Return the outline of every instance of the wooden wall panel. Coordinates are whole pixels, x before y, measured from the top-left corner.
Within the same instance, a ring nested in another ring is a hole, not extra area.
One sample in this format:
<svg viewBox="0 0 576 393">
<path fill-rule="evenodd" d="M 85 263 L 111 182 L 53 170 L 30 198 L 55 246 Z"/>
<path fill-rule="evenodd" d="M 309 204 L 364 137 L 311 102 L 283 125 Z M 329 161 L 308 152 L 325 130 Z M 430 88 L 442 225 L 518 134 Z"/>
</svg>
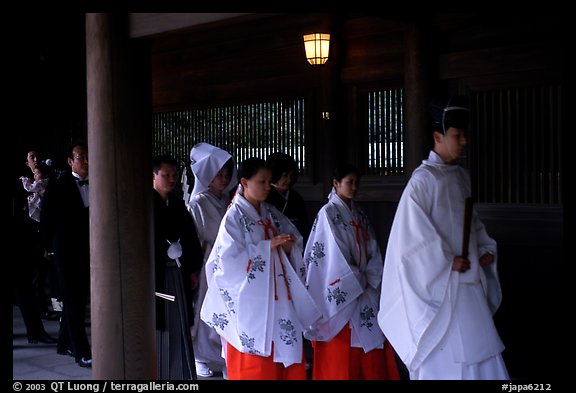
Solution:
<svg viewBox="0 0 576 393">
<path fill-rule="evenodd" d="M 201 97 L 212 89 L 227 89 L 226 97 L 242 97 L 257 95 L 261 88 L 268 95 L 272 89 L 281 92 L 285 89 L 291 91 L 317 89 L 320 82 L 316 72 L 305 60 L 302 35 L 327 25 L 326 17 L 320 14 L 286 14 L 271 16 L 242 25 L 236 24 L 231 28 L 222 27 L 217 29 L 159 36 L 153 39 L 153 84 L 155 108 L 165 108 L 175 105 L 203 105 Z M 343 84 L 369 83 L 392 79 L 402 80 L 404 55 L 403 40 L 404 23 L 373 16 L 357 16 L 337 20 L 343 25 L 326 30 L 332 32 L 331 60 Z M 215 92 L 209 95 L 212 99 L 227 98 Z M 252 92 L 238 90 L 249 86 L 253 81 Z M 187 101 L 177 102 L 167 97 L 178 97 Z M 271 87 L 270 82 L 285 83 Z M 179 89 L 179 95 L 170 92 Z"/>
<path fill-rule="evenodd" d="M 548 45 L 523 45 L 520 46 L 492 47 L 468 51 L 453 52 L 441 55 L 439 59 L 439 77 L 442 79 L 452 79 L 489 74 L 495 74 L 528 71 L 543 69 L 547 69 L 551 72 L 557 71 L 561 67 L 563 54 L 558 47 L 552 47 Z"/>
<path fill-rule="evenodd" d="M 342 83 L 349 85 L 375 83 L 391 79 L 402 80 L 404 73 L 404 23 L 374 16 L 352 18 L 343 22 L 341 42 L 343 47 L 341 77 Z"/>
<path fill-rule="evenodd" d="M 219 102 L 223 104 L 249 99 L 254 97 L 289 94 L 299 91 L 306 91 L 318 87 L 317 75 L 305 59 L 302 35 L 323 23 L 322 15 L 310 14 L 287 14 L 267 17 L 245 24 L 205 31 L 197 31 L 156 37 L 153 41 L 153 93 L 155 109 L 166 109 L 174 106 L 185 107 L 196 107 Z"/>
</svg>

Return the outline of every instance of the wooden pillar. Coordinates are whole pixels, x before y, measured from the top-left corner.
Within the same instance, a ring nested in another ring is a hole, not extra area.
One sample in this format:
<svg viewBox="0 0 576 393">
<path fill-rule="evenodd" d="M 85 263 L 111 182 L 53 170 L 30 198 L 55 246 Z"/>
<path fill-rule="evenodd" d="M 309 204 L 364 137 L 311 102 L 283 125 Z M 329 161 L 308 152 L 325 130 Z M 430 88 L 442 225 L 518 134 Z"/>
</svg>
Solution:
<svg viewBox="0 0 576 393">
<path fill-rule="evenodd" d="M 414 22 L 407 25 L 405 32 L 405 66 L 404 89 L 405 115 L 405 128 L 404 165 L 406 174 L 410 175 L 413 171 L 427 155 L 427 151 L 430 144 L 431 136 L 427 134 L 426 119 L 426 112 L 427 108 L 426 99 L 425 56 L 423 55 L 422 40 L 420 28 Z"/>
<path fill-rule="evenodd" d="M 147 41 L 128 40 L 128 14 L 88 13 L 86 17 L 88 143 L 90 158 L 90 221 L 91 263 L 91 329 L 93 364 L 92 375 L 94 379 L 110 379 L 147 380 L 156 378 L 155 353 L 154 292 L 152 260 L 153 239 L 152 235 L 151 130 L 150 53 Z"/>
<path fill-rule="evenodd" d="M 320 93 L 318 99 L 318 111 L 315 115 L 319 124 L 320 135 L 322 135 L 318 152 L 321 152 L 320 161 L 320 181 L 323 185 L 323 191 L 322 195 L 326 196 L 332 188 L 332 173 L 337 161 L 345 154 L 345 144 L 342 143 L 343 138 L 339 136 L 339 130 L 337 122 L 340 115 L 336 109 L 334 97 L 335 92 L 334 85 L 334 68 L 332 63 L 313 67 L 319 67 L 318 71 L 320 74 Z"/>
<path fill-rule="evenodd" d="M 321 14 L 319 24 L 315 32 L 330 33 L 331 39 L 329 57 L 328 61 L 322 65 L 310 65 L 315 69 L 311 70 L 318 74 L 319 86 L 317 100 L 317 112 L 313 114 L 317 122 L 320 137 L 315 147 L 315 152 L 322 152 L 317 158 L 318 169 L 316 172 L 322 185 L 322 193 L 323 199 L 331 191 L 333 170 L 338 161 L 345 159 L 346 155 L 345 132 L 345 121 L 342 125 L 344 116 L 340 112 L 338 82 L 340 64 L 339 47 L 340 35 L 338 22 L 332 14 Z"/>
</svg>

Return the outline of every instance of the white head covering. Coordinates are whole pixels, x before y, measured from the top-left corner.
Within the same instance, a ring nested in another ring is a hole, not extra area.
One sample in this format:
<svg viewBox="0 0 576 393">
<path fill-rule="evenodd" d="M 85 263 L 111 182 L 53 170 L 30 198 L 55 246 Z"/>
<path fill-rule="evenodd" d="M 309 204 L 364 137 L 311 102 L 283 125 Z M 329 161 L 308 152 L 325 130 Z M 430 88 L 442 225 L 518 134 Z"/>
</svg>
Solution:
<svg viewBox="0 0 576 393">
<path fill-rule="evenodd" d="M 228 192 L 237 185 L 237 171 L 235 161 L 231 154 L 226 151 L 219 148 L 208 143 L 198 143 L 192 148 L 190 153 L 191 167 L 195 177 L 194 187 L 191 196 L 202 193 L 208 190 L 209 185 L 228 160 L 231 159 L 233 163 L 230 183 L 224 191 Z"/>
</svg>

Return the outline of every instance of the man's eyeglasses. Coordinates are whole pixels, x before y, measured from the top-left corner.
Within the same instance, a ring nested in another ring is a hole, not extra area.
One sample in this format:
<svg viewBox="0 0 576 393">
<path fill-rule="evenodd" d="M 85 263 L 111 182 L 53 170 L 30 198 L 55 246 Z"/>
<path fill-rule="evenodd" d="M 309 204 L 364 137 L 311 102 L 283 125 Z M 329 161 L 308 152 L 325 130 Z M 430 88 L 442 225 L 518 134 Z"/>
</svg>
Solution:
<svg viewBox="0 0 576 393">
<path fill-rule="evenodd" d="M 73 158 L 79 161 L 88 161 L 88 155 L 79 155 L 75 154 L 74 153 Z"/>
</svg>

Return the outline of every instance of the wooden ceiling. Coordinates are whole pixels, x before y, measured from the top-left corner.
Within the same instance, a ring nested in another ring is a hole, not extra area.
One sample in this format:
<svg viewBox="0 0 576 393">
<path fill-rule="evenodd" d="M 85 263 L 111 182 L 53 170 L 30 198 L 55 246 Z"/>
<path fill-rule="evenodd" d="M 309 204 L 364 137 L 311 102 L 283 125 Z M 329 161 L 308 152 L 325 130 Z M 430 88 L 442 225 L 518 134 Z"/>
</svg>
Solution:
<svg viewBox="0 0 576 393">
<path fill-rule="evenodd" d="M 272 14 L 256 13 L 129 13 L 130 33 L 130 38 L 137 38 L 146 37 L 185 29 L 187 30 L 217 26 L 223 24 L 227 24 L 245 21 L 269 16 Z"/>
</svg>

